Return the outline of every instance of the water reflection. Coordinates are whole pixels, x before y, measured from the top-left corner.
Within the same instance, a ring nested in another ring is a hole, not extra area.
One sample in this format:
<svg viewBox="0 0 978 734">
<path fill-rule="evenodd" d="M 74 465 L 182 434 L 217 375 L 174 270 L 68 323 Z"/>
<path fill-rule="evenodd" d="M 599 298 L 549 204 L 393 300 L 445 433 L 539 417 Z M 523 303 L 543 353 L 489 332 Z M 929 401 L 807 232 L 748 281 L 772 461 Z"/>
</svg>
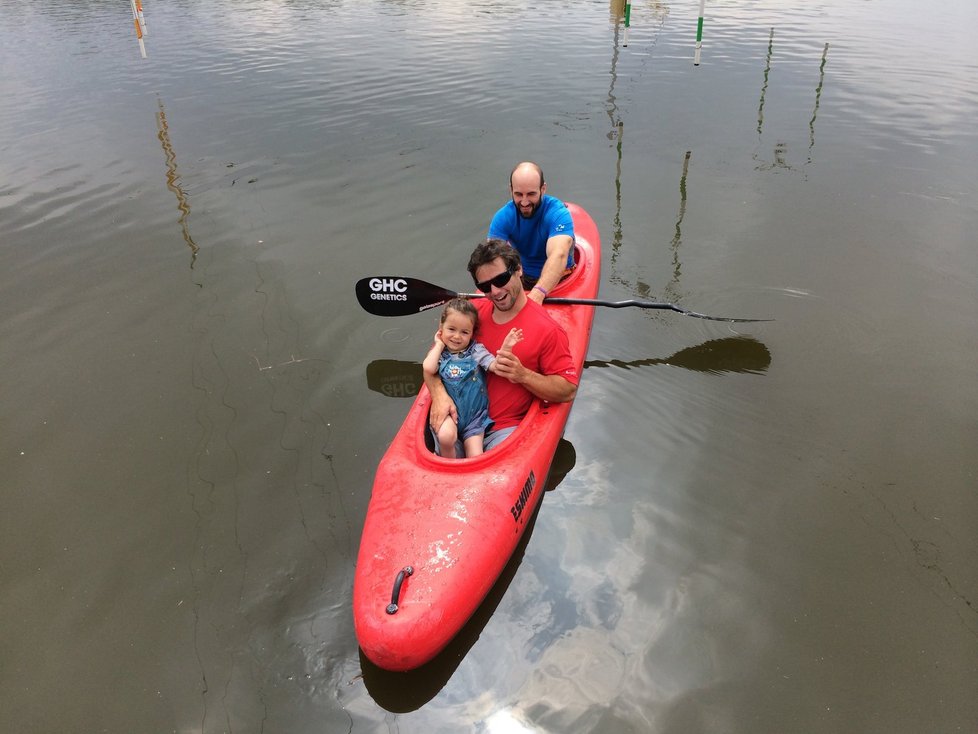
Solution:
<svg viewBox="0 0 978 734">
<path fill-rule="evenodd" d="M 679 299 L 678 285 L 681 275 L 681 262 L 679 256 L 679 248 L 682 242 L 681 226 L 686 213 L 687 190 L 686 185 L 691 151 L 686 151 L 684 158 L 682 174 L 679 187 L 680 197 L 679 209 L 675 226 L 675 233 L 671 243 L 673 272 L 671 280 L 664 289 L 668 300 Z"/>
<path fill-rule="evenodd" d="M 387 359 L 373 360 L 367 365 L 366 372 L 367 385 L 369 389 L 389 397 L 414 397 L 418 392 L 423 381 L 422 364 L 415 362 Z"/>
<path fill-rule="evenodd" d="M 824 72 L 827 60 L 827 55 L 829 47 L 829 43 L 825 43 L 819 69 L 819 80 L 815 92 L 815 101 L 812 116 L 809 122 L 810 137 L 808 158 L 806 163 L 812 162 L 812 152 L 815 142 L 815 136 L 814 127 L 819 107 L 824 80 Z"/>
<path fill-rule="evenodd" d="M 644 366 L 665 365 L 714 374 L 731 373 L 761 374 L 770 367 L 771 355 L 767 347 L 755 338 L 746 336 L 738 336 L 709 340 L 697 345 L 685 348 L 667 357 L 623 361 L 618 359 L 604 360 L 585 360 L 584 368 L 596 368 L 617 367 L 626 369 Z M 420 363 L 405 360 L 379 359 L 370 362 L 366 368 L 367 388 L 386 397 L 401 398 L 415 397 L 423 382 L 422 367 Z"/>
<path fill-rule="evenodd" d="M 622 199 L 621 181 L 622 165 L 622 145 L 624 129 L 624 123 L 619 113 L 615 88 L 617 80 L 617 66 L 619 55 L 619 43 L 620 21 L 624 12 L 625 0 L 611 0 L 611 14 L 614 25 L 613 48 L 610 71 L 610 83 L 607 98 L 607 112 L 610 124 L 610 129 L 606 137 L 614 143 L 617 151 L 615 181 L 615 213 L 613 230 L 611 262 L 614 267 L 622 241 L 621 213 Z"/>
<path fill-rule="evenodd" d="M 679 302 L 683 299 L 679 286 L 682 273 L 682 263 L 680 257 L 680 246 L 682 242 L 682 224 L 686 213 L 688 192 L 687 183 L 691 151 L 687 150 L 683 157 L 683 165 L 678 187 L 679 195 L 679 203 L 674 235 L 670 244 L 671 251 L 672 269 L 670 280 L 663 288 L 664 300 Z M 619 185 L 619 209 L 616 214 L 612 259 L 612 273 L 609 277 L 610 281 L 621 285 L 642 299 L 654 299 L 654 294 L 650 285 L 639 279 L 632 280 L 619 272 L 615 267 L 618 251 L 622 239 L 620 213 L 620 183 Z M 618 177 L 621 172 L 620 163 L 621 153 L 619 145 L 619 156 Z"/>
<path fill-rule="evenodd" d="M 615 212 L 612 241 L 611 264 L 615 265 L 623 239 L 621 214 L 622 202 L 622 173 L 624 121 L 620 111 L 615 90 L 618 76 L 617 71 L 621 47 L 628 47 L 627 35 L 630 24 L 630 4 L 626 6 L 626 0 L 610 0 L 610 16 L 614 27 L 612 56 L 609 76 L 610 80 L 606 106 L 610 127 L 606 137 L 611 141 L 616 150 L 615 191 Z M 652 2 L 650 10 L 659 23 L 652 37 L 653 46 L 664 23 L 667 12 L 658 2 Z M 620 45 L 621 25 L 625 21 L 624 41 Z"/>
<path fill-rule="evenodd" d="M 176 155 L 171 142 L 166 114 L 162 99 L 157 97 L 159 110 L 156 114 L 159 139 L 165 155 L 167 188 L 175 194 L 180 214 L 178 220 L 184 240 L 191 252 L 190 268 L 193 269 L 199 249 L 190 232 L 187 220 L 190 214 L 190 204 L 187 195 L 179 181 L 180 175 L 177 170 Z"/>
<path fill-rule="evenodd" d="M 770 33 L 765 66 L 763 74 L 763 82 L 760 95 L 758 110 L 758 116 L 756 129 L 759 139 L 762 133 L 764 115 L 763 114 L 765 99 L 769 81 L 773 51 L 774 28 L 772 26 Z"/>
<path fill-rule="evenodd" d="M 411 671 L 395 672 L 385 670 L 375 665 L 360 651 L 360 662 L 364 683 L 373 700 L 387 711 L 401 713 L 417 710 L 437 695 L 448 682 L 461 662 L 479 638 L 509 587 L 522 561 L 542 503 L 538 503 L 528 522 L 527 527 L 512 556 L 486 597 L 475 613 L 441 653 L 424 665 Z"/>
<path fill-rule="evenodd" d="M 763 134 L 765 101 L 769 83 L 774 52 L 774 42 L 775 30 L 772 26 L 770 30 L 761 90 L 759 99 L 756 130 L 758 137 L 758 150 L 762 144 L 761 139 Z M 815 89 L 815 99 L 812 114 L 808 124 L 809 132 L 809 143 L 805 166 L 812 162 L 815 143 L 815 122 L 817 118 L 823 88 L 829 43 L 824 43 L 819 69 L 818 82 Z M 754 153 L 754 160 L 761 161 L 754 169 L 759 171 L 782 170 L 794 170 L 787 160 L 787 143 L 778 140 L 773 147 L 773 160 L 764 162 L 759 153 Z"/>
<path fill-rule="evenodd" d="M 645 366 L 668 365 L 711 374 L 720 374 L 729 372 L 738 373 L 761 374 L 767 370 L 771 361 L 771 355 L 766 345 L 751 337 L 731 337 L 711 340 L 701 344 L 683 349 L 666 358 L 650 358 L 630 361 L 614 360 L 589 360 L 584 363 L 585 368 L 592 367 L 618 367 L 626 369 Z"/>
<path fill-rule="evenodd" d="M 623 239 L 623 226 L 621 214 L 623 194 L 622 187 L 624 122 L 618 106 L 615 88 L 617 81 L 617 67 L 619 59 L 619 40 L 620 22 L 624 16 L 626 20 L 625 40 L 622 46 L 627 48 L 627 8 L 624 0 L 611 0 L 611 11 L 614 24 L 613 49 L 610 72 L 610 83 L 607 99 L 607 112 L 611 128 L 606 136 L 613 143 L 616 151 L 615 186 L 615 212 L 611 245 L 611 263 L 613 273 L 609 279 L 626 287 L 631 291 L 644 297 L 650 296 L 652 288 L 640 281 L 632 283 L 619 273 L 616 266 Z M 678 284 L 681 269 L 678 257 L 678 248 L 681 241 L 681 232 L 680 228 L 686 207 L 686 179 L 691 151 L 686 151 L 684 158 L 683 171 L 680 183 L 680 207 L 676 227 L 676 234 L 672 240 L 673 260 L 673 279 L 666 288 L 671 300 L 677 289 L 670 287 Z M 653 12 L 659 21 L 659 29 L 665 21 L 667 12 L 659 3 L 654 3 Z"/>
</svg>

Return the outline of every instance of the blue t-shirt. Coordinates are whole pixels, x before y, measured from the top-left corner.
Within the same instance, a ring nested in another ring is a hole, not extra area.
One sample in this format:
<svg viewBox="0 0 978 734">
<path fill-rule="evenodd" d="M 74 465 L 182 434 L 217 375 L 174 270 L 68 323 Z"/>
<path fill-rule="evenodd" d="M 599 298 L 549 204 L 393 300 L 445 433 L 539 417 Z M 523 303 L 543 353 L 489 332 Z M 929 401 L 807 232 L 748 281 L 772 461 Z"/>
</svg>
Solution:
<svg viewBox="0 0 978 734">
<path fill-rule="evenodd" d="M 558 235 L 568 235 L 574 240 L 574 229 L 571 214 L 562 201 L 544 193 L 537 209 L 529 219 L 523 217 L 519 212 L 515 202 L 511 200 L 495 213 L 489 227 L 488 237 L 506 240 L 520 252 L 524 274 L 535 278 L 539 277 L 547 257 L 546 244 L 550 237 Z M 573 266 L 573 246 L 568 255 L 568 267 Z"/>
</svg>

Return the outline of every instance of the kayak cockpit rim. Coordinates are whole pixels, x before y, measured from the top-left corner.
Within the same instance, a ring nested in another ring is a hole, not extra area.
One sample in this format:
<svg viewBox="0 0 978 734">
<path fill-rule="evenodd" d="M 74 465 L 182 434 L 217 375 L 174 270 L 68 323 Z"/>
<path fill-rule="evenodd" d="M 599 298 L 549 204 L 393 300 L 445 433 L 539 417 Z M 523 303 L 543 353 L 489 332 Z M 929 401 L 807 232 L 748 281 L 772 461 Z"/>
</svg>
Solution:
<svg viewBox="0 0 978 734">
<path fill-rule="evenodd" d="M 423 400 L 419 405 L 423 410 L 424 419 L 419 434 L 416 449 L 419 456 L 426 456 L 435 463 L 448 466 L 463 462 L 468 466 L 475 466 L 490 457 L 496 456 L 495 450 L 504 446 L 507 442 L 517 438 L 523 431 L 525 426 L 534 422 L 537 413 L 542 412 L 546 415 L 561 404 L 554 404 L 536 399 L 532 402 L 531 407 L 514 432 L 495 448 L 485 452 L 479 456 L 448 459 L 442 457 L 435 453 L 434 438 L 428 427 L 428 416 L 431 404 L 431 400 L 426 388 L 422 386 L 421 390 L 424 394 Z M 580 244 L 575 243 L 574 254 L 575 266 L 571 272 L 559 282 L 551 292 L 555 296 L 574 285 L 576 281 L 583 277 L 589 266 L 587 259 Z"/>
</svg>

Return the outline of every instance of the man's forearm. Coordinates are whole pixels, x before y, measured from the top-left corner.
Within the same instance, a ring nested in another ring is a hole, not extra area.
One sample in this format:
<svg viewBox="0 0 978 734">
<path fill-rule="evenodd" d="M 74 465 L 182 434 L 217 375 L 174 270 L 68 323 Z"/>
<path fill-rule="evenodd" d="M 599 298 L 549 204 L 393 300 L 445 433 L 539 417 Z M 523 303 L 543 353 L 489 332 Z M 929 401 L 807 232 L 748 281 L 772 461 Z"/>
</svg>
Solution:
<svg viewBox="0 0 978 734">
<path fill-rule="evenodd" d="M 576 396 L 577 386 L 560 375 L 543 375 L 528 370 L 525 378 L 522 383 L 532 394 L 545 401 L 556 403 L 569 402 Z"/>
<path fill-rule="evenodd" d="M 549 257 L 545 263 L 537 282 L 537 284 L 547 291 L 551 290 L 557 285 L 566 269 L 566 257 Z"/>
<path fill-rule="evenodd" d="M 550 238 L 547 243 L 547 257 L 538 280 L 538 284 L 548 291 L 557 285 L 567 268 L 567 262 L 570 250 L 573 246 L 573 240 L 568 236 L 561 235 Z"/>
<path fill-rule="evenodd" d="M 435 401 L 440 398 L 447 398 L 447 392 L 442 381 L 440 376 L 437 371 L 432 374 L 426 371 L 424 373 L 424 383 L 432 397 L 432 400 Z"/>
</svg>

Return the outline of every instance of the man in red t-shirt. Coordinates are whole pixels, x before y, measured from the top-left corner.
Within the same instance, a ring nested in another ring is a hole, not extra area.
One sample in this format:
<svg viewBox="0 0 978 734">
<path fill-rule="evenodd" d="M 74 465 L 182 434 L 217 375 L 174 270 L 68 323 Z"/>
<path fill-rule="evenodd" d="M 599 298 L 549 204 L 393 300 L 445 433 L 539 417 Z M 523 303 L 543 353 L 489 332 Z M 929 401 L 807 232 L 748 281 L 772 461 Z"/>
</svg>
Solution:
<svg viewBox="0 0 978 734">
<path fill-rule="evenodd" d="M 469 261 L 468 269 L 477 286 L 487 297 L 476 302 L 480 318 L 475 337 L 496 357 L 496 370 L 486 376 L 490 418 L 495 422 L 485 436 L 484 448 L 488 451 L 513 432 L 536 398 L 556 403 L 572 401 L 580 379 L 569 350 L 567 335 L 563 328 L 553 320 L 541 305 L 527 298 L 521 282 L 522 268 L 518 251 L 503 240 L 489 239 L 476 247 Z M 455 407 L 437 375 L 424 377 L 433 400 L 428 423 L 439 427 L 448 415 L 458 419 Z M 512 328 L 522 329 L 523 339 L 509 351 L 500 351 L 503 340 Z"/>
</svg>

